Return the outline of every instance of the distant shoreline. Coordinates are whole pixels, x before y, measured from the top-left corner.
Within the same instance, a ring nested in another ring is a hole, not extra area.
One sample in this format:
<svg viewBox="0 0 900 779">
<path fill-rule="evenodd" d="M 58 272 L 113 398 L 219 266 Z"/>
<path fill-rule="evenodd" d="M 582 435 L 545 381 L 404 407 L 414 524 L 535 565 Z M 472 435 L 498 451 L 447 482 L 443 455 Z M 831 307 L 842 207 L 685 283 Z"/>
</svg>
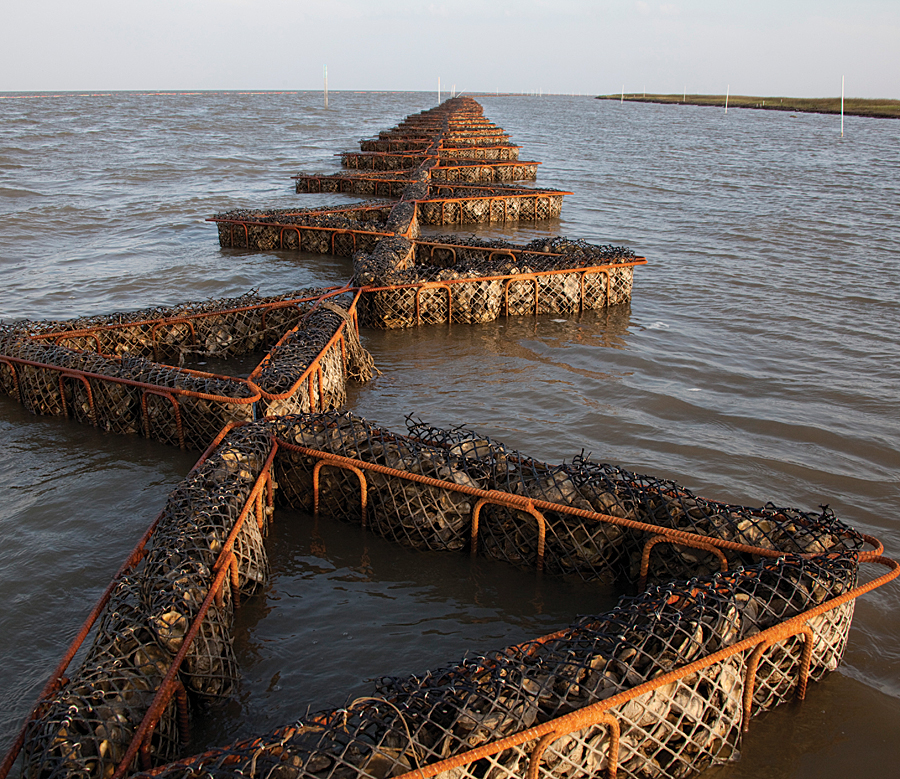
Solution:
<svg viewBox="0 0 900 779">
<path fill-rule="evenodd" d="M 729 95 L 727 107 L 810 113 L 841 114 L 841 98 L 802 98 Z M 844 115 L 884 118 L 900 118 L 900 100 L 844 98 Z M 623 101 L 634 102 L 725 107 L 726 95 L 696 95 L 630 94 L 626 93 Z M 599 95 L 596 99 L 620 101 L 624 98 L 621 94 Z"/>
</svg>

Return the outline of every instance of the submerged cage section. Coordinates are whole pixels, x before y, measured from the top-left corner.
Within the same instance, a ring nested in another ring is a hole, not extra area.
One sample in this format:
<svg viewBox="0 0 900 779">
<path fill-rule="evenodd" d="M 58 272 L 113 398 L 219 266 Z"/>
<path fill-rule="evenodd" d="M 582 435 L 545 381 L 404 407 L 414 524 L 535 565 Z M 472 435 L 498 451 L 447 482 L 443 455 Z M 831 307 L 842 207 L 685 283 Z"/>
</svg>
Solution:
<svg viewBox="0 0 900 779">
<path fill-rule="evenodd" d="M 359 343 L 356 310 L 358 295 L 348 295 L 345 289 L 307 291 L 304 297 L 263 298 L 247 306 L 253 296 L 234 299 L 61 322 L 25 322 L 0 329 L 0 389 L 35 414 L 67 417 L 115 434 L 136 434 L 185 449 L 203 451 L 227 423 L 247 422 L 267 413 L 322 411 L 343 406 L 347 378 L 364 381 L 372 376 L 372 360 Z M 161 358 L 181 363 L 186 356 L 232 356 L 254 352 L 272 347 L 249 379 L 239 379 L 162 364 Z"/>
<path fill-rule="evenodd" d="M 473 224 L 494 222 L 537 221 L 558 218 L 561 213 L 563 196 L 571 193 L 555 190 L 507 186 L 482 187 L 441 184 L 430 188 L 429 197 L 418 201 L 418 218 L 422 225 Z"/>
<path fill-rule="evenodd" d="M 464 161 L 460 159 L 452 159 L 442 158 L 440 165 L 431 169 L 431 180 L 437 183 L 494 183 L 524 181 L 534 181 L 537 176 L 537 168 L 540 163 L 527 161 L 489 162 Z"/>
<path fill-rule="evenodd" d="M 536 461 L 463 427 L 447 431 L 410 419 L 408 436 L 387 431 L 349 413 L 280 418 L 275 421 L 276 436 L 287 453 L 281 455 L 276 466 L 282 501 L 292 508 L 358 522 L 377 533 L 411 548 L 438 551 L 464 549 L 529 569 L 630 586 L 650 580 L 671 581 L 784 554 L 858 554 L 866 539 L 825 511 L 818 514 L 777 507 L 749 508 L 703 500 L 673 482 L 635 474 L 578 456 L 568 463 L 553 465 Z"/>
<path fill-rule="evenodd" d="M 631 294 L 634 266 L 647 262 L 623 247 L 599 246 L 564 239 L 538 240 L 520 247 L 504 241 L 461 240 L 440 236 L 430 241 L 414 240 L 411 255 L 378 251 L 369 256 L 358 256 L 354 264 L 357 283 L 365 285 L 360 305 L 360 319 L 364 326 L 388 329 L 457 322 L 465 323 L 494 321 L 497 317 L 548 314 L 573 314 L 589 309 L 599 309 L 629 301 Z"/>
<path fill-rule="evenodd" d="M 840 663 L 855 596 L 897 576 L 897 568 L 863 547 L 867 540 L 826 512 L 820 515 L 769 506 L 752 510 L 700 499 L 676 484 L 580 460 L 551 467 L 462 428 L 447 430 L 412 421 L 402 436 L 348 414 L 327 413 L 252 422 L 224 431 L 191 474 L 170 495 L 166 507 L 124 566 L 81 633 L 92 641 L 79 668 L 56 677 L 22 735 L 26 777 L 111 777 L 142 770 L 165 777 L 268 775 L 329 779 L 351 776 L 523 777 L 530 767 L 548 779 L 617 769 L 624 777 L 682 777 L 736 757 L 750 717 L 795 696 Z M 232 648 L 234 612 L 243 597 L 262 591 L 268 572 L 264 539 L 277 503 L 363 523 L 375 532 L 414 548 L 455 552 L 466 548 L 549 574 L 577 573 L 594 580 L 632 577 L 643 558 L 661 584 L 621 601 L 610 613 L 585 617 L 557 633 L 409 677 L 379 679 L 370 694 L 271 733 L 163 766 L 182 754 L 203 700 L 230 695 L 239 675 Z M 892 571 L 861 587 L 856 584 L 860 560 L 885 562 Z M 668 555 L 642 555 L 640 550 L 661 537 L 675 549 Z M 686 527 L 672 503 L 706 517 Z M 718 549 L 713 574 L 694 555 Z M 712 531 L 708 519 L 725 515 L 737 522 Z M 755 546 L 746 543 L 750 525 L 758 529 Z"/>
<path fill-rule="evenodd" d="M 388 221 L 393 204 L 381 200 L 339 208 L 329 207 L 317 209 L 256 211 L 238 210 L 217 214 L 207 220 L 217 224 L 221 248 L 235 248 L 262 251 L 278 249 L 303 251 L 349 257 L 356 251 L 373 249 L 380 237 L 390 235 Z"/>
<path fill-rule="evenodd" d="M 264 736 L 212 750 L 145 774 L 160 777 L 267 775 L 328 779 L 344 776 L 459 777 L 563 777 L 607 774 L 643 779 L 686 776 L 737 758 L 756 695 L 773 678 L 791 677 L 792 684 L 781 700 L 799 695 L 810 678 L 821 678 L 844 643 L 830 627 L 845 625 L 840 615 L 855 594 L 856 562 L 848 561 L 775 561 L 722 576 L 698 579 L 692 588 L 677 586 L 622 603 L 611 613 L 585 618 L 559 633 L 404 679 L 382 678 L 372 695 L 350 700 L 341 708 L 322 711 Z M 805 593 L 788 610 L 772 611 L 767 604 L 779 602 L 782 593 L 797 588 Z M 751 622 L 740 618 L 738 606 L 758 603 L 762 616 Z M 792 632 L 802 636 L 800 652 L 790 652 Z M 773 661 L 773 648 L 785 650 Z"/>
<path fill-rule="evenodd" d="M 409 173 L 379 173 L 375 172 L 362 174 L 346 173 L 326 175 L 295 175 L 295 190 L 299 193 L 338 193 L 360 195 L 371 197 L 385 197 L 400 198 L 411 181 Z"/>
<path fill-rule="evenodd" d="M 122 357 L 107 358 L 93 352 L 83 352 L 14 335 L 0 340 L 0 388 L 34 414 L 68 417 L 116 434 L 136 434 L 185 449 L 203 450 L 226 423 L 254 419 L 254 404 L 261 398 L 258 390 L 248 381 L 167 366 L 125 353 Z"/>
<path fill-rule="evenodd" d="M 309 308 L 309 303 L 340 289 L 340 287 L 302 289 L 275 296 L 261 296 L 254 291 L 238 297 L 185 303 L 176 306 L 160 307 L 61 321 L 31 321 L 19 323 L 15 328 L 35 340 L 83 351 L 93 351 L 105 356 L 137 355 L 159 362 L 180 363 L 186 358 L 197 356 L 227 358 L 246 355 L 268 349 L 288 330 L 297 325 Z"/>
</svg>

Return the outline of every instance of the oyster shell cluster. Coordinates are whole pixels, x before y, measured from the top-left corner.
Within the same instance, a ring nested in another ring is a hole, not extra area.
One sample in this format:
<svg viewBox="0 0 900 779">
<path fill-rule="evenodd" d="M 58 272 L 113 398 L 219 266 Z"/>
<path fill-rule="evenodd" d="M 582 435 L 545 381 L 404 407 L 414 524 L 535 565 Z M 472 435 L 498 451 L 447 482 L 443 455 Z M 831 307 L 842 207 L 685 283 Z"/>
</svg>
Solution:
<svg viewBox="0 0 900 779">
<path fill-rule="evenodd" d="M 203 451 L 226 423 L 253 420 L 257 403 L 262 413 L 281 414 L 311 410 L 309 387 L 291 390 L 349 316 L 348 309 L 328 300 L 279 306 L 280 301 L 292 301 L 310 290 L 262 299 L 254 294 L 232 299 L 75 320 L 67 322 L 25 322 L 0 326 L 0 354 L 55 367 L 0 364 L 0 389 L 26 405 L 35 414 L 66 415 L 116 434 L 143 434 L 163 442 Z M 313 383 L 312 408 L 338 407 L 344 403 L 346 377 L 367 381 L 374 369 L 370 355 L 362 347 L 355 327 L 344 327 L 343 340 L 322 356 L 322 384 Z M 255 376 L 265 396 L 261 402 L 234 402 L 258 397 L 254 386 L 244 380 L 185 371 L 150 359 L 148 355 L 177 354 L 181 363 L 186 354 L 228 356 L 247 354 L 271 343 L 289 329 Z M 134 381 L 154 388 L 151 392 L 115 379 Z M 183 390 L 211 397 L 198 397 L 166 390 Z M 99 348 L 121 357 L 106 356 L 93 351 Z M 62 369 L 77 372 L 60 379 Z M 81 372 L 97 375 L 79 378 Z"/>
<path fill-rule="evenodd" d="M 357 330 L 349 321 L 349 310 L 327 301 L 306 317 L 300 326 L 286 335 L 269 353 L 251 378 L 263 392 L 264 400 L 261 406 L 266 416 L 277 416 L 326 408 L 340 408 L 346 399 L 346 378 L 361 382 L 369 381 L 375 373 L 374 359 L 361 344 Z M 297 383 L 316 359 L 319 359 L 319 374 L 309 387 Z M 342 340 L 325 349 L 343 324 Z"/>
<path fill-rule="evenodd" d="M 473 497 L 453 492 L 453 484 L 501 492 L 652 526 L 637 528 L 550 509 L 542 511 L 546 522 L 542 567 L 549 573 L 579 575 L 582 579 L 634 584 L 637 580 L 645 544 L 655 535 L 651 527 L 668 528 L 785 553 L 853 552 L 862 547 L 863 538 L 826 509 L 820 514 L 772 506 L 749 508 L 704 500 L 671 481 L 633 473 L 577 455 L 571 462 L 553 466 L 525 456 L 464 427 L 446 431 L 409 418 L 407 436 L 400 436 L 348 413 L 331 413 L 280 418 L 274 424 L 279 436 L 291 443 L 447 482 L 447 489 L 369 471 L 367 518 L 374 531 L 417 549 L 461 549 L 469 542 Z M 539 566 L 539 525 L 532 513 L 491 502 L 483 509 L 478 533 L 478 553 L 531 569 Z M 325 467 L 320 474 L 320 511 L 329 515 L 357 522 L 361 517 L 359 477 L 345 470 Z M 689 579 L 704 567 L 718 571 L 719 559 L 706 551 L 663 543 L 653 547 L 652 569 L 654 580 Z M 312 511 L 312 471 L 316 458 L 285 453 L 276 464 L 285 502 L 299 510 Z M 752 554 L 723 550 L 731 566 L 757 559 Z"/>
<path fill-rule="evenodd" d="M 223 548 L 249 498 L 272 447 L 270 431 L 264 423 L 238 428 L 172 492 L 145 554 L 136 567 L 118 581 L 96 631 L 93 643 L 79 669 L 42 706 L 42 716 L 30 724 L 24 747 L 25 776 L 30 779 L 77 776 L 101 778 L 110 776 L 124 757 L 128 747 L 210 592 Z M 221 697 L 232 693 L 238 674 L 233 647 L 234 595 L 227 576 L 219 597 L 213 597 L 195 638 L 189 645 L 176 679 L 197 699 Z M 233 541 L 238 593 L 257 593 L 267 580 L 268 564 L 263 540 L 269 516 L 264 510 L 262 527 L 252 510 Z M 171 700 L 155 730 L 149 749 L 156 762 L 173 758 L 179 745 L 175 699 Z"/>
<path fill-rule="evenodd" d="M 636 598 L 626 598 L 609 614 L 583 618 L 562 632 L 412 677 L 379 679 L 371 696 L 349 701 L 345 707 L 320 712 L 266 736 L 224 747 L 173 764 L 156 775 L 166 777 L 261 775 L 295 779 L 334 779 L 353 776 L 392 777 L 453 757 L 627 691 L 848 591 L 855 585 L 857 566 L 850 557 L 818 560 L 788 559 L 768 560 L 751 567 L 652 590 Z M 737 757 L 742 732 L 746 651 L 628 699 L 609 710 L 620 721 L 619 768 L 621 775 L 643 779 L 682 777 Z M 544 776 L 572 777 L 595 773 L 608 765 L 609 732 L 602 724 L 559 735 L 541 757 Z M 535 738 L 458 768 L 437 774 L 442 779 L 522 777 L 538 742 Z M 756 689 L 769 694 L 773 679 L 796 674 L 800 659 L 799 645 L 773 663 L 771 652 L 760 666 Z M 817 629 L 811 676 L 818 678 L 828 669 L 830 656 L 843 650 L 844 630 Z"/>
<path fill-rule="evenodd" d="M 632 251 L 622 247 L 601 246 L 560 238 L 540 240 L 521 246 L 498 240 L 467 239 L 440 236 L 428 241 L 409 241 L 405 239 L 383 239 L 372 253 L 358 252 L 354 257 L 354 282 L 361 285 L 398 287 L 397 289 L 365 292 L 361 301 L 360 313 L 362 322 L 368 326 L 387 328 L 411 327 L 420 322 L 431 324 L 450 321 L 466 323 L 494 321 L 502 314 L 521 315 L 540 313 L 572 314 L 584 308 L 597 308 L 622 302 L 630 298 L 633 267 L 621 264 L 636 259 Z M 550 273 L 555 271 L 613 265 L 605 272 Z M 453 282 L 438 288 L 416 288 L 430 282 Z M 607 283 L 611 288 L 607 301 Z M 529 278 L 516 280 L 522 274 Z"/>
<path fill-rule="evenodd" d="M 366 241 L 365 236 L 359 236 L 353 241 L 350 236 L 341 235 L 340 231 L 352 231 L 380 233 L 388 231 L 387 225 L 393 203 L 382 201 L 368 201 L 340 208 L 328 207 L 301 209 L 235 210 L 214 215 L 210 220 L 217 223 L 220 245 L 224 248 L 240 248 L 264 251 L 276 249 L 296 249 L 319 253 L 334 253 L 340 256 L 350 256 L 359 242 Z M 365 244 L 370 248 L 375 244 L 375 236 Z M 326 228 L 302 230 L 306 228 Z"/>
</svg>

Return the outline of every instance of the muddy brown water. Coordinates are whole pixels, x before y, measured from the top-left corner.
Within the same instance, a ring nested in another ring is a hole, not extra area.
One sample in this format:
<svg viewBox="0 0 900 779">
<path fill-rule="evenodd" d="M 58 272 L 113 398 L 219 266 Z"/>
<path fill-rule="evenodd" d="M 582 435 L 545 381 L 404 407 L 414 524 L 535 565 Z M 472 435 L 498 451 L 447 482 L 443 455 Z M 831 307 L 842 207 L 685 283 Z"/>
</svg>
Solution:
<svg viewBox="0 0 900 779">
<path fill-rule="evenodd" d="M 348 409 L 400 430 L 408 413 L 442 426 L 466 423 L 534 457 L 556 462 L 585 450 L 594 458 L 678 481 L 704 496 L 751 505 L 831 506 L 843 520 L 882 539 L 889 554 L 900 555 L 900 346 L 900 157 L 900 122 L 849 117 L 842 140 L 834 117 L 618 103 L 585 98 L 480 96 L 486 114 L 522 146 L 521 158 L 541 161 L 538 183 L 573 191 L 555 222 L 461 231 L 522 241 L 554 234 L 628 246 L 651 262 L 637 270 L 632 304 L 610 311 L 363 334 L 382 374 L 368 385 L 351 387 Z M 254 287 L 268 293 L 348 279 L 349 261 L 306 254 L 220 250 L 208 215 L 228 208 L 318 205 L 347 199 L 293 194 L 291 174 L 336 170 L 335 154 L 435 103 L 431 94 L 332 93 L 327 111 L 319 94 L 133 94 L 0 95 L 0 318 L 63 318 L 237 294 Z M 580 614 L 605 610 L 615 594 L 578 583 L 540 580 L 495 563 L 409 552 L 346 525 L 278 512 L 270 546 L 277 572 L 266 595 L 241 607 L 237 642 L 244 676 L 236 699 L 209 712 L 196 737 L 199 745 L 268 729 L 366 690 L 375 676 L 416 672 L 556 629 Z M 0 746 L 5 752 L 44 682 L 104 586 L 196 457 L 142 439 L 107 436 L 63 420 L 34 417 L 0 397 Z M 900 761 L 900 586 L 891 585 L 859 601 L 844 664 L 798 705 L 790 704 L 753 722 L 740 763 L 708 772 L 717 777 L 838 777 L 873 774 Z"/>
</svg>

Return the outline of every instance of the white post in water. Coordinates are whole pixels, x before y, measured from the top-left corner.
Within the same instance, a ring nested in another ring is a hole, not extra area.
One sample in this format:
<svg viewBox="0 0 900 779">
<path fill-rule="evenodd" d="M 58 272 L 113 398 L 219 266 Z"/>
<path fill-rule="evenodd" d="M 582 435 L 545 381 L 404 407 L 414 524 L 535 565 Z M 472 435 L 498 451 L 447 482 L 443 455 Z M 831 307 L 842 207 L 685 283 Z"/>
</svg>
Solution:
<svg viewBox="0 0 900 779">
<path fill-rule="evenodd" d="M 439 105 L 441 102 L 441 90 L 440 77 L 438 77 L 437 101 Z"/>
<path fill-rule="evenodd" d="M 728 102 L 730 90 L 730 85 L 727 86 L 726 95 L 725 108 L 725 112 L 727 115 L 728 106 Z"/>
<path fill-rule="evenodd" d="M 844 77 L 842 74 L 842 80 L 841 103 L 841 137 L 845 136 L 844 135 Z"/>
<path fill-rule="evenodd" d="M 328 109 L 328 89 L 327 68 L 327 64 L 324 67 L 324 107 Z"/>
<path fill-rule="evenodd" d="M 622 89 L 621 98 L 620 103 L 624 103 L 624 86 L 623 84 Z"/>
</svg>

